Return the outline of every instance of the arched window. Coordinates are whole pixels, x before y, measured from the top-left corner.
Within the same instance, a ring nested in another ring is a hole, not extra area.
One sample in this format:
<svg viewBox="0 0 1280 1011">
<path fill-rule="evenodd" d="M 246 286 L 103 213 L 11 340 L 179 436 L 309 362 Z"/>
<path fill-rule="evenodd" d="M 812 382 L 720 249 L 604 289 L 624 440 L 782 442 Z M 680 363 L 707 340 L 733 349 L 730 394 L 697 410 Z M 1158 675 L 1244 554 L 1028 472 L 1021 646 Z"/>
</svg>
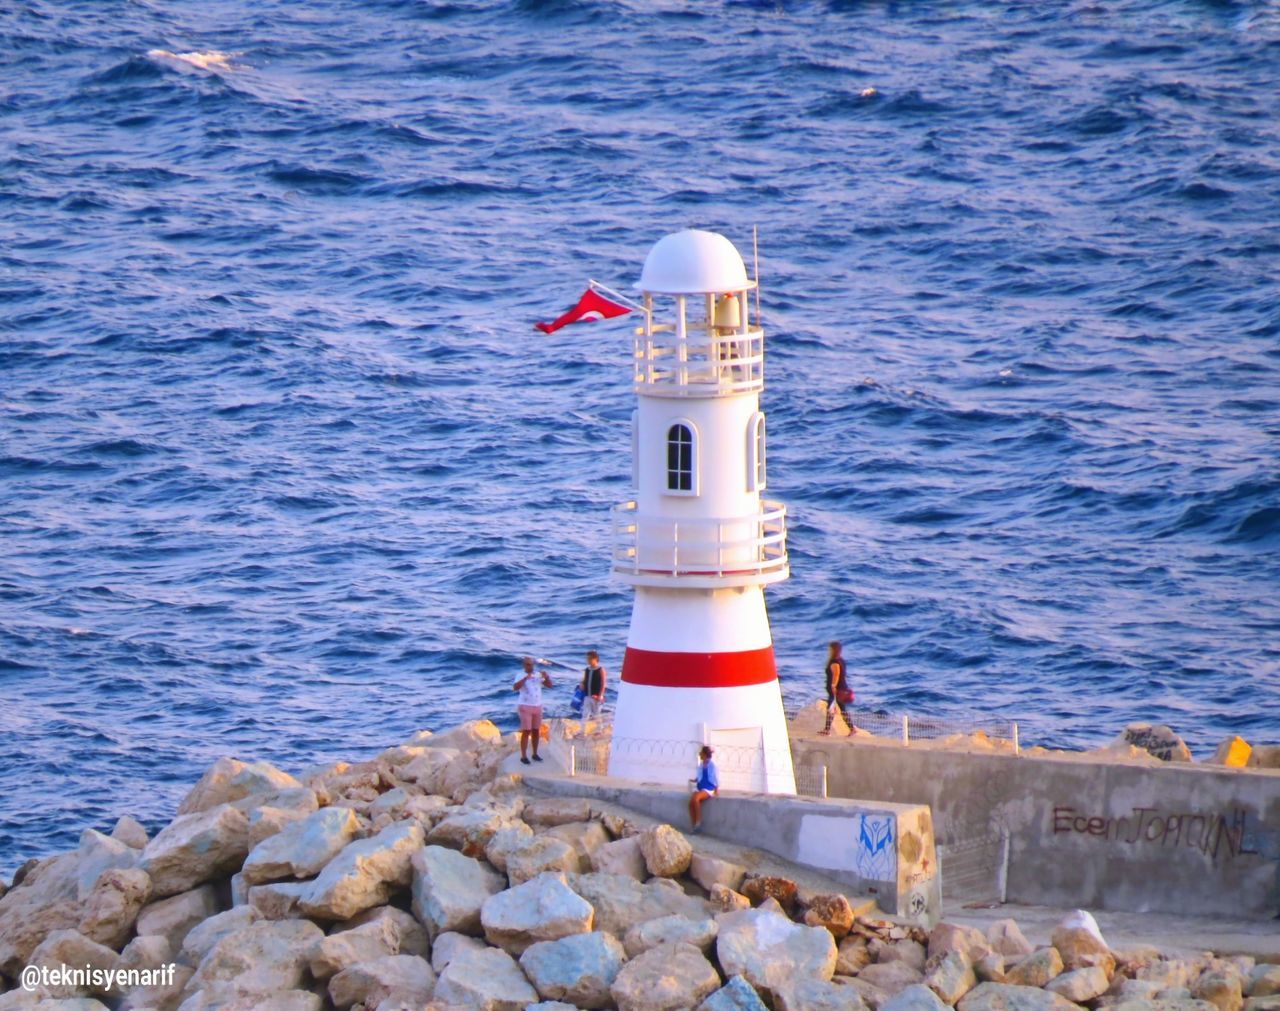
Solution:
<svg viewBox="0 0 1280 1011">
<path fill-rule="evenodd" d="M 764 491 L 766 484 L 765 415 L 757 411 L 750 418 L 746 432 L 746 483 L 748 492 Z"/>
<path fill-rule="evenodd" d="M 667 491 L 675 493 L 696 494 L 696 431 L 691 423 L 683 421 L 670 425 L 667 435 Z"/>
</svg>

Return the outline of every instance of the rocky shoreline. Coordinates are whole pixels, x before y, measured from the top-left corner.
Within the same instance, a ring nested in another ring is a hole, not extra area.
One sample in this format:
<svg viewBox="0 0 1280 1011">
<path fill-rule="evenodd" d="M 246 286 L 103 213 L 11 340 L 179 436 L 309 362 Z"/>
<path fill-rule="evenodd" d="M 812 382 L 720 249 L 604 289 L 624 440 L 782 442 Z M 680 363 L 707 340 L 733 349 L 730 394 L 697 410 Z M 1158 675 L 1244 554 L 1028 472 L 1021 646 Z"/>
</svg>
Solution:
<svg viewBox="0 0 1280 1011">
<path fill-rule="evenodd" d="M 87 829 L 76 851 L 26 863 L 0 892 L 0 1008 L 153 1009 L 157 1011 L 254 1008 L 419 1011 L 581 1008 L 815 1011 L 1068 1011 L 1080 1007 L 1126 1011 L 1280 1011 L 1280 966 L 1206 952 L 1110 947 L 1086 912 L 1059 923 L 1048 946 L 1034 947 L 1012 919 L 979 929 L 943 921 L 930 931 L 899 925 L 866 910 L 865 902 L 731 860 L 704 840 L 588 800 L 541 797 L 522 780 L 512 738 L 480 720 L 437 735 L 425 732 L 367 762 L 319 767 L 293 776 L 265 764 L 222 758 L 193 786 L 171 823 L 150 839 L 139 823 L 123 817 L 109 835 Z M 82 981 L 58 978 L 59 967 L 85 969 Z"/>
</svg>

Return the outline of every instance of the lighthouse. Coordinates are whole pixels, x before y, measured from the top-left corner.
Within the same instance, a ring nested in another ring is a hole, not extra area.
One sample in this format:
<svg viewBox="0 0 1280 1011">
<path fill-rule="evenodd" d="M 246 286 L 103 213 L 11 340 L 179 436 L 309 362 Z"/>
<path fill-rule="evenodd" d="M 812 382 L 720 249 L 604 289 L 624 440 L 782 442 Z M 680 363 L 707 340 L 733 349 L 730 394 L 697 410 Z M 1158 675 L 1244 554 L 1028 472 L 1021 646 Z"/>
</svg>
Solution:
<svg viewBox="0 0 1280 1011">
<path fill-rule="evenodd" d="M 614 507 L 613 576 L 635 587 L 635 597 L 617 702 L 609 762 L 610 776 L 683 786 L 694 771 L 701 745 L 712 745 L 723 788 L 794 795 L 795 782 L 763 588 L 789 576 L 784 507 L 763 497 L 766 486 L 766 424 L 759 402 L 764 380 L 764 335 L 749 296 L 755 287 L 734 244 L 717 233 L 686 229 L 661 238 L 648 253 L 638 286 L 645 311 L 632 343 L 636 405 L 632 418 L 632 471 L 635 499 Z"/>
</svg>

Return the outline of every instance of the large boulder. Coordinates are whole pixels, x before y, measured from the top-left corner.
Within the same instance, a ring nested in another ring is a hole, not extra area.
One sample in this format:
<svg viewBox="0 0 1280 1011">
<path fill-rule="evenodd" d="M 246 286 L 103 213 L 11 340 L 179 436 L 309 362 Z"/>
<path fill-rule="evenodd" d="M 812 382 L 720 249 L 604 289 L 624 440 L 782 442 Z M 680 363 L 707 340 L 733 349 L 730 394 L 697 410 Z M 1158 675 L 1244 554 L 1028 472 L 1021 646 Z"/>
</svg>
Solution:
<svg viewBox="0 0 1280 1011">
<path fill-rule="evenodd" d="M 836 941 L 843 939 L 849 932 L 855 920 L 855 913 L 847 898 L 840 893 L 814 896 L 804 914 L 805 925 L 821 927 L 828 930 Z"/>
<path fill-rule="evenodd" d="M 1014 919 L 1003 919 L 991 924 L 987 932 L 987 940 L 994 952 L 1006 956 L 1006 962 L 1010 958 L 1017 959 L 1030 954 L 1034 949 Z"/>
<path fill-rule="evenodd" d="M 627 956 L 633 958 L 646 951 L 661 944 L 680 943 L 692 944 L 705 954 L 709 952 L 718 934 L 718 923 L 709 917 L 697 920 L 676 914 L 672 914 L 638 924 L 629 929 L 624 938 L 624 946 Z"/>
<path fill-rule="evenodd" d="M 142 852 L 140 867 L 150 876 L 153 896 L 164 897 L 188 891 L 210 880 L 233 873 L 241 866 L 248 851 L 248 819 L 243 812 L 228 803 L 179 816 L 153 838 Z"/>
<path fill-rule="evenodd" d="M 920 972 L 924 973 L 928 957 L 927 947 L 917 941 L 907 937 L 887 942 L 876 942 L 875 957 L 876 961 L 884 963 L 895 961 L 903 962 Z"/>
<path fill-rule="evenodd" d="M 455 932 L 478 935 L 482 932 L 481 910 L 486 900 L 504 890 L 507 885 L 506 879 L 482 862 L 445 847 L 427 846 L 413 854 L 411 863 L 413 875 L 412 892 L 412 906 L 414 914 L 425 927 L 431 940 L 444 932 Z"/>
<path fill-rule="evenodd" d="M 112 868 L 99 875 L 93 889 L 86 898 L 79 925 L 80 932 L 94 941 L 118 951 L 133 933 L 138 916 L 151 895 L 151 881 L 146 872 L 136 868 Z"/>
<path fill-rule="evenodd" d="M 1041 988 L 1063 971 L 1064 966 L 1057 948 L 1049 947 L 1037 950 L 1017 962 L 1011 967 L 1006 969 L 1006 981 L 1007 985 Z"/>
<path fill-rule="evenodd" d="M 461 952 L 471 950 L 492 950 L 479 938 L 454 932 L 446 932 L 437 936 L 431 946 L 430 957 L 433 968 L 438 974 L 442 973 L 447 967 Z"/>
<path fill-rule="evenodd" d="M 245 905 L 254 908 L 263 919 L 278 920 L 301 918 L 302 914 L 300 903 L 311 887 L 311 881 L 281 881 L 248 887 Z"/>
<path fill-rule="evenodd" d="M 258 911 L 249 906 L 240 906 L 215 915 L 190 929 L 183 940 L 180 950 L 179 961 L 193 967 L 199 966 L 211 950 L 225 937 L 243 930 L 262 919 Z"/>
<path fill-rule="evenodd" d="M 948 1006 L 941 1000 L 933 989 L 921 983 L 909 985 L 879 1005 L 879 1011 L 946 1011 Z"/>
<path fill-rule="evenodd" d="M 322 1011 L 324 1005 L 321 997 L 309 991 L 294 989 L 272 991 L 267 993 L 249 993 L 236 991 L 234 986 L 219 986 L 198 990 L 180 1004 L 177 1011 L 258 1011 L 267 1007 L 272 1011 Z M 152 1007 L 151 1003 L 140 1005 L 131 1003 L 130 1007 Z M 151 1001 L 151 994 L 146 998 Z"/>
<path fill-rule="evenodd" d="M 534 835 L 533 831 L 523 820 L 504 825 L 491 835 L 484 847 L 485 858 L 494 868 L 504 874 L 508 871 L 508 859 L 511 854 L 521 849 L 531 841 Z"/>
<path fill-rule="evenodd" d="M 482 854 L 490 840 L 498 831 L 511 823 L 512 819 L 507 811 L 486 807 L 474 808 L 458 808 L 441 819 L 425 835 L 426 840 L 429 844 L 447 846 L 474 855 Z"/>
<path fill-rule="evenodd" d="M 683 874 L 689 869 L 693 854 L 692 847 L 682 833 L 667 824 L 660 824 L 640 834 L 640 846 L 649 873 L 656 877 L 674 878 Z"/>
<path fill-rule="evenodd" d="M 391 955 L 356 964 L 341 971 L 330 980 L 328 990 L 332 1003 L 341 1010 L 360 1004 L 367 1008 L 375 1008 L 380 1005 L 420 1007 L 432 999 L 437 983 L 436 975 L 429 962 L 419 956 L 407 955 Z"/>
<path fill-rule="evenodd" d="M 590 904 L 594 911 L 594 928 L 622 937 L 636 924 L 674 914 L 700 919 L 709 915 L 710 907 L 706 901 L 686 894 L 676 882 L 668 879 L 651 879 L 642 885 L 630 877 L 593 873 L 567 877 L 569 885 Z"/>
<path fill-rule="evenodd" d="M 260 806 L 249 812 L 249 845 L 251 851 L 268 838 L 278 833 L 287 825 L 304 819 L 314 812 L 290 808 L 283 808 L 268 806 Z"/>
<path fill-rule="evenodd" d="M 1060 995 L 1035 987 L 986 982 L 981 983 L 962 998 L 957 1006 L 957 1011 L 1078 1011 L 1078 1006 Z"/>
<path fill-rule="evenodd" d="M 734 913 L 722 914 L 717 918 L 719 927 L 716 950 L 719 963 L 726 975 L 742 975 L 768 998 L 781 986 L 796 978 L 809 978 L 829 981 L 833 975 L 837 954 L 835 942 L 826 929 L 795 924 L 783 916 L 760 908 Z"/>
<path fill-rule="evenodd" d="M 952 948 L 929 960 L 931 964 L 923 983 L 934 991 L 942 1002 L 953 1006 L 978 983 L 976 975 L 972 965 L 962 950 Z"/>
<path fill-rule="evenodd" d="M 1198 977 L 1190 989 L 1193 998 L 1206 1001 L 1212 1004 L 1220 1011 L 1240 1011 L 1243 1004 L 1242 979 L 1239 971 L 1229 971 L 1223 968 L 1208 968 Z"/>
<path fill-rule="evenodd" d="M 721 980 L 714 967 L 695 946 L 674 942 L 652 948 L 625 964 L 617 974 L 610 991 L 619 1011 L 673 1011 L 694 1007 L 721 987 Z"/>
<path fill-rule="evenodd" d="M 78 860 L 77 873 L 77 894 L 81 901 L 87 899 L 101 875 L 112 869 L 132 869 L 138 864 L 139 851 L 123 842 L 91 829 L 82 833 L 77 853 Z"/>
<path fill-rule="evenodd" d="M 944 921 L 937 924 L 930 933 L 927 951 L 928 958 L 933 959 L 954 951 L 961 955 L 970 966 L 974 964 L 993 950 L 991 944 L 981 931 L 972 926 L 949 923 Z"/>
<path fill-rule="evenodd" d="M 605 1008 L 611 1004 L 610 990 L 627 957 L 621 944 L 611 935 L 596 931 L 533 944 L 520 957 L 519 964 L 542 998 L 568 1001 L 580 1008 Z"/>
<path fill-rule="evenodd" d="M 795 882 L 785 877 L 769 875 L 748 875 L 743 881 L 740 891 L 755 906 L 759 906 L 769 899 L 775 900 L 788 916 L 792 915 L 796 905 L 798 894 L 798 887 Z"/>
<path fill-rule="evenodd" d="M 739 890 L 746 875 L 746 869 L 738 864 L 701 853 L 696 852 L 692 855 L 689 871 L 690 877 L 709 893 L 714 885 L 718 884 L 735 891 Z"/>
<path fill-rule="evenodd" d="M 435 991 L 435 999 L 439 1005 L 489 1011 L 521 1011 L 538 1000 L 538 995 L 513 957 L 505 951 L 495 948 L 483 947 L 478 949 L 466 948 L 457 952 L 440 974 Z"/>
<path fill-rule="evenodd" d="M 858 977 L 875 986 L 892 996 L 913 985 L 923 984 L 923 973 L 908 962 L 900 960 L 885 962 L 878 962 L 867 965 L 858 972 Z"/>
<path fill-rule="evenodd" d="M 638 836 L 633 836 L 606 843 L 600 847 L 592 854 L 591 863 L 593 872 L 630 877 L 638 882 L 643 881 L 649 876 Z"/>
<path fill-rule="evenodd" d="M 317 939 L 309 951 L 307 957 L 310 972 L 317 981 L 323 981 L 356 964 L 400 953 L 400 938 L 398 929 L 392 921 L 384 918 Z"/>
<path fill-rule="evenodd" d="M 259 921 L 221 938 L 203 959 L 189 985 L 190 989 L 228 988 L 240 993 L 267 994 L 279 990 L 303 989 L 306 984 L 310 950 L 324 937 L 319 927 L 306 920 Z"/>
<path fill-rule="evenodd" d="M 484 902 L 481 911 L 481 921 L 485 936 L 489 943 L 518 956 L 534 943 L 592 931 L 594 913 L 592 906 L 569 886 L 562 875 L 545 873 L 527 882 L 492 896 Z"/>
<path fill-rule="evenodd" d="M 353 810 L 343 807 L 327 807 L 286 825 L 253 848 L 244 863 L 242 871 L 246 883 L 250 885 L 290 878 L 308 878 L 317 874 L 355 838 L 360 829 L 360 823 Z"/>
<path fill-rule="evenodd" d="M 1061 956 L 1064 968 L 1070 970 L 1093 966 L 1101 967 L 1109 979 L 1115 968 L 1115 959 L 1101 933 L 1093 916 L 1084 910 L 1076 910 L 1061 921 L 1052 932 L 1051 943 Z"/>
<path fill-rule="evenodd" d="M 578 873 L 584 869 L 582 857 L 567 841 L 546 835 L 532 837 L 523 846 L 507 854 L 507 873 L 511 885 L 515 886 L 531 879 L 544 872 Z"/>
<path fill-rule="evenodd" d="M 1164 761 L 1181 762 L 1190 762 L 1192 757 L 1188 747 L 1180 736 L 1167 726 L 1141 722 L 1135 722 L 1127 725 L 1112 745 L 1135 747 Z"/>
<path fill-rule="evenodd" d="M 610 842 L 610 837 L 601 822 L 593 820 L 567 823 L 544 829 L 540 834 L 545 837 L 560 839 L 569 844 L 580 857 L 581 866 L 578 870 L 585 871 L 593 869 L 593 855 L 603 846 Z"/>
<path fill-rule="evenodd" d="M 1082 1005 L 1102 995 L 1109 987 L 1109 980 L 1102 966 L 1090 966 L 1064 972 L 1045 984 L 1045 989 L 1058 994 L 1075 1003 Z M 1239 1011 L 1239 1004 L 1234 1008 L 1219 1011 Z"/>
<path fill-rule="evenodd" d="M 400 822 L 389 826 L 375 836 L 351 842 L 326 866 L 304 894 L 298 905 L 310 917 L 334 920 L 347 919 L 366 909 L 386 903 L 395 888 L 408 886 L 412 878 L 411 857 L 423 844 L 423 829 L 415 822 Z"/>
<path fill-rule="evenodd" d="M 591 802 L 585 798 L 540 798 L 529 801 L 524 807 L 522 817 L 530 825 L 544 828 L 586 821 L 591 817 Z"/>
<path fill-rule="evenodd" d="M 33 950 L 29 964 L 52 970 L 68 967 L 79 969 L 83 967 L 100 974 L 105 973 L 115 968 L 118 958 L 117 953 L 73 930 L 56 930 L 49 935 Z M 66 997 L 94 994 L 104 995 L 108 992 L 104 984 L 97 984 L 91 979 L 79 987 L 69 984 L 60 984 L 49 987 L 51 996 Z"/>
<path fill-rule="evenodd" d="M 742 976 L 732 976 L 721 988 L 713 993 L 697 1007 L 696 1011 L 768 1011 L 767 1007 L 751 985 Z"/>
<path fill-rule="evenodd" d="M 15 876 L 14 886 L 0 899 L 0 973 L 16 980 L 38 944 L 54 931 L 76 929 L 80 923 L 81 907 L 78 897 L 77 854 L 72 852 L 45 859 L 34 864 L 20 880 Z"/>
<path fill-rule="evenodd" d="M 393 906 L 381 906 L 365 911 L 349 920 L 337 922 L 330 930 L 331 935 L 362 926 L 369 923 L 385 919 L 393 924 L 399 937 L 399 953 L 429 957 L 432 953 L 431 941 L 427 932 L 421 923 L 411 914 Z"/>
<path fill-rule="evenodd" d="M 204 811 L 249 797 L 303 786 L 298 780 L 265 762 L 245 763 L 225 756 L 216 762 L 203 775 L 178 807 L 178 816 Z"/>
<path fill-rule="evenodd" d="M 462 724 L 447 731 L 433 734 L 425 738 L 415 738 L 413 745 L 429 749 L 451 748 L 461 750 L 474 750 L 484 746 L 502 743 L 502 733 L 490 720 L 474 720 Z"/>
<path fill-rule="evenodd" d="M 147 831 L 138 821 L 127 815 L 123 815 L 117 821 L 111 833 L 111 837 L 137 850 L 144 849 L 149 839 Z"/>
<path fill-rule="evenodd" d="M 138 915 L 137 926 L 138 938 L 150 934 L 156 934 L 167 939 L 175 952 L 182 950 L 182 943 L 189 930 L 218 912 L 218 891 L 209 883 L 144 906 Z"/>
<path fill-rule="evenodd" d="M 868 1011 L 857 988 L 816 979 L 796 979 L 781 987 L 775 992 L 774 1003 L 775 1011 Z"/>
</svg>

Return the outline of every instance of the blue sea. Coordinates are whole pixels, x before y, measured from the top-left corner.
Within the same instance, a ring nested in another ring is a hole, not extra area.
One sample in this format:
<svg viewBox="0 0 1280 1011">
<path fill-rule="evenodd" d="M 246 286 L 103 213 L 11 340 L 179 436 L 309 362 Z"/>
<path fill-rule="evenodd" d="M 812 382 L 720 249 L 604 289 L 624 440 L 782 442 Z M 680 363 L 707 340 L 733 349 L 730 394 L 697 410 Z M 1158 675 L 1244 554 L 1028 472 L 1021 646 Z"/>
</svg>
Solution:
<svg viewBox="0 0 1280 1011">
<path fill-rule="evenodd" d="M 722 231 L 748 256 L 756 228 L 768 359 L 769 491 L 790 508 L 791 579 L 767 591 L 785 701 L 795 707 L 818 697 L 827 639 L 843 638 L 860 705 L 961 720 L 980 712 L 1018 720 L 1024 744 L 1082 748 L 1106 744 L 1131 720 L 1170 723 L 1203 759 L 1225 735 L 1280 743 L 1280 8 L 1276 4 L 1150 0 L 976 3 L 605 0 L 117 0 L 6 0 L 0 21 L 0 872 L 132 813 L 154 829 L 217 755 L 267 759 L 287 769 L 370 754 L 421 729 L 489 716 L 510 727 L 515 658 L 526 651 L 575 663 L 594 645 L 616 677 L 625 643 L 632 593 L 609 577 L 610 506 L 631 497 L 629 321 L 534 330 L 577 300 L 589 277 L 629 290 L 653 241 L 685 226 Z"/>
</svg>

